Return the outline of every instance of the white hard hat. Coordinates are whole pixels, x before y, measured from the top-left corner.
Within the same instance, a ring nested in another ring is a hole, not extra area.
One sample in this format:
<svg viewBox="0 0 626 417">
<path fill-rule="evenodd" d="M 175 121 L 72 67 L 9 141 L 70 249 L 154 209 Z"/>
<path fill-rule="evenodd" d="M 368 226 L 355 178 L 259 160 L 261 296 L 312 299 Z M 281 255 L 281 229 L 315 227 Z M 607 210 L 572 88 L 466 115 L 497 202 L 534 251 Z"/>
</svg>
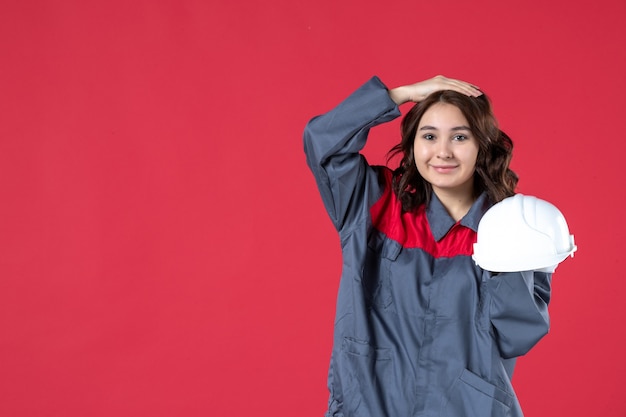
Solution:
<svg viewBox="0 0 626 417">
<path fill-rule="evenodd" d="M 553 272 L 557 265 L 575 252 L 577 248 L 574 242 L 574 236 L 570 235 L 567 223 L 561 212 L 553 204 L 532 196 L 518 194 L 507 198 L 491 207 L 484 215 L 479 224 L 477 234 L 477 241 L 474 245 L 473 259 L 483 269 L 495 272 L 509 272 L 535 270 Z"/>
</svg>

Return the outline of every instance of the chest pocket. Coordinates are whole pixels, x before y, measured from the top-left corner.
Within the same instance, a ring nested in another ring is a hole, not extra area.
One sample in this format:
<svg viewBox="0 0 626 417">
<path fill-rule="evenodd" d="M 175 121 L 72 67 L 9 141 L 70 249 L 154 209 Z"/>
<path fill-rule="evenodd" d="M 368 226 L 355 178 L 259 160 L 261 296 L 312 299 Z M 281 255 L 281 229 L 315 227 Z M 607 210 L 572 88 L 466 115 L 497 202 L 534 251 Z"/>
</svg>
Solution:
<svg viewBox="0 0 626 417">
<path fill-rule="evenodd" d="M 402 246 L 398 243 L 379 233 L 373 233 L 370 237 L 368 241 L 367 253 L 362 274 L 363 279 L 362 283 L 364 292 L 366 299 L 371 307 L 388 308 L 393 302 L 392 292 L 391 271 L 393 263 L 395 262 L 402 250 Z"/>
</svg>

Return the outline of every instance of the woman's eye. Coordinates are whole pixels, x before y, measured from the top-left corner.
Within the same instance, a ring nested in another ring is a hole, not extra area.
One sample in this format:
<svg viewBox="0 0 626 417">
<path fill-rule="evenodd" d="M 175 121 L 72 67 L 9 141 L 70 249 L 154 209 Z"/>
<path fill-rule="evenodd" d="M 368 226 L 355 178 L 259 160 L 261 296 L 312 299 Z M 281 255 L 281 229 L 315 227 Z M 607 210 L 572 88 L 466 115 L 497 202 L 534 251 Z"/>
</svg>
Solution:
<svg viewBox="0 0 626 417">
<path fill-rule="evenodd" d="M 453 140 L 458 141 L 463 141 L 468 139 L 466 135 L 457 135 L 453 137 Z"/>
<path fill-rule="evenodd" d="M 435 139 L 434 135 L 430 134 L 427 134 L 423 135 L 423 138 L 427 140 L 433 140 Z"/>
</svg>

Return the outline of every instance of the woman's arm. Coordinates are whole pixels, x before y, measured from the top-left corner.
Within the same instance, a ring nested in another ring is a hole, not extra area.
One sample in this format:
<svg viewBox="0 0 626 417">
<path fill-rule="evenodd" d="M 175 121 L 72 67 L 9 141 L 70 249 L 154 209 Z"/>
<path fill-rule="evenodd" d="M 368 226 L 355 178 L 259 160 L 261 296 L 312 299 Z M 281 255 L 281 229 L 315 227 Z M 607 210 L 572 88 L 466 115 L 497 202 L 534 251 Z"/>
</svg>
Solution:
<svg viewBox="0 0 626 417">
<path fill-rule="evenodd" d="M 307 125 L 304 132 L 304 146 L 307 162 L 314 175 L 324 203 L 334 225 L 340 231 L 349 231 L 352 225 L 363 217 L 369 208 L 369 199 L 375 199 L 380 192 L 376 175 L 360 152 L 365 145 L 370 127 L 392 120 L 400 115 L 398 107 L 390 98 L 387 87 L 375 76 L 358 89 L 335 108 L 326 114 L 313 118 Z"/>
<path fill-rule="evenodd" d="M 502 273 L 488 278 L 484 283 L 487 287 L 490 300 L 488 309 L 491 324 L 494 330 L 500 353 L 503 358 L 510 358 L 523 355 L 529 351 L 549 330 L 549 320 L 548 307 L 551 291 L 551 274 L 537 271 Z"/>
</svg>

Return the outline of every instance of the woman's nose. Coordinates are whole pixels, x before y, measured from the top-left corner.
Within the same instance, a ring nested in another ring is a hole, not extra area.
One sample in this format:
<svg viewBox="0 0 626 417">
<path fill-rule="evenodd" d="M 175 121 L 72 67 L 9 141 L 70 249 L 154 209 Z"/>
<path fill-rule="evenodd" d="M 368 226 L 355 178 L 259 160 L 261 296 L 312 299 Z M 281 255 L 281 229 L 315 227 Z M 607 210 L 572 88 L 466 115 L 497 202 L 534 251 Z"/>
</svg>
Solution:
<svg viewBox="0 0 626 417">
<path fill-rule="evenodd" d="M 441 141 L 438 145 L 437 153 L 437 157 L 441 158 L 442 159 L 448 159 L 452 157 L 452 152 L 450 148 L 450 144 L 446 141 Z"/>
</svg>

